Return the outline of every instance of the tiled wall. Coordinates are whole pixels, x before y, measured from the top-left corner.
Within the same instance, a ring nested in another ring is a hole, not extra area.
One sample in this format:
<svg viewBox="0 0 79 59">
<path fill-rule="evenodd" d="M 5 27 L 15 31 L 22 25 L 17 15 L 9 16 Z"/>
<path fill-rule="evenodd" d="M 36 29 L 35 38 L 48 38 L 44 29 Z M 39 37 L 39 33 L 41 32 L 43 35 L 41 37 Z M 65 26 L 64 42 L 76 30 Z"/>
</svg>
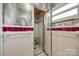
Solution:
<svg viewBox="0 0 79 59">
<path fill-rule="evenodd" d="M 56 25 L 51 27 L 53 28 L 47 28 L 48 31 L 52 31 L 52 57 L 53 55 L 58 56 L 56 55 L 61 56 L 79 56 L 79 45 L 78 47 L 79 43 L 79 19 L 74 20 L 66 21 L 56 23 L 52 23 Z M 45 35 L 50 35 L 50 33 L 49 33 Z M 48 36 L 47 37 L 48 39 Z"/>
<path fill-rule="evenodd" d="M 79 32 L 78 31 L 74 32 L 64 31 L 52 31 L 52 55 L 60 55 L 58 56 L 62 55 L 63 56 L 64 55 L 65 56 L 69 55 L 67 56 L 79 56 L 79 45 L 78 47 L 79 43 L 79 38 L 78 40 L 79 36 L 78 38 L 79 34 Z"/>
</svg>

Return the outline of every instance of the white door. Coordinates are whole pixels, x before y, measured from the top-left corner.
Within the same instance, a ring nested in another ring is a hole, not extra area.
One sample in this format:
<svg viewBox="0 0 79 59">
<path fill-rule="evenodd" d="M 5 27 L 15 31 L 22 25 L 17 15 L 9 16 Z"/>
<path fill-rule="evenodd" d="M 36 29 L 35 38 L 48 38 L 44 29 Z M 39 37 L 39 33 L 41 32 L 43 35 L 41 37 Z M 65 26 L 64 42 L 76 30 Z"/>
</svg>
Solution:
<svg viewBox="0 0 79 59">
<path fill-rule="evenodd" d="M 46 53 L 50 56 L 51 56 L 51 29 L 50 31 L 51 25 L 50 26 L 51 22 L 50 16 L 51 16 L 49 11 L 45 16 L 44 21 L 44 33 L 45 31 L 44 35 L 45 33 L 44 37 L 45 35 L 44 44 L 44 49 Z M 49 16 L 48 17 L 48 15 L 49 15 Z"/>
</svg>

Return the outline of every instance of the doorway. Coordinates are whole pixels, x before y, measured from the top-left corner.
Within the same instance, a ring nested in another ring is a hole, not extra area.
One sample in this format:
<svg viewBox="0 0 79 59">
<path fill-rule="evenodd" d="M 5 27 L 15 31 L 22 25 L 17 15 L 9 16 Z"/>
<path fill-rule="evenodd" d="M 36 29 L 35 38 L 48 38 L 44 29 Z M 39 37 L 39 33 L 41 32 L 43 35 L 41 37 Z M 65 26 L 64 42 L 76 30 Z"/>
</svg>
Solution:
<svg viewBox="0 0 79 59">
<path fill-rule="evenodd" d="M 44 34 L 44 28 L 43 30 L 44 23 L 43 25 L 44 14 L 45 12 L 39 9 L 35 8 L 34 9 L 34 54 L 35 56 L 41 53 L 43 53 L 43 49 L 44 37 L 43 32 Z"/>
</svg>

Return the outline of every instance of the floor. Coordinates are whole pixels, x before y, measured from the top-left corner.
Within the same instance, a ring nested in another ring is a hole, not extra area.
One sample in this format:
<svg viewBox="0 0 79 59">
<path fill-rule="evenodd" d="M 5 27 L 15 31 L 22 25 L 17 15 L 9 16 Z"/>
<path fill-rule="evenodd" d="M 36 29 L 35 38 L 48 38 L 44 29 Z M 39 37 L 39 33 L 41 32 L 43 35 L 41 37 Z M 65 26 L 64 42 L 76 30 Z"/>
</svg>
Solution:
<svg viewBox="0 0 79 59">
<path fill-rule="evenodd" d="M 47 56 L 43 51 L 42 53 L 37 55 L 38 56 Z"/>
<path fill-rule="evenodd" d="M 34 50 L 34 55 L 37 56 L 45 56 L 47 55 L 43 52 L 42 48 L 41 48 L 37 45 L 35 45 L 36 48 Z"/>
<path fill-rule="evenodd" d="M 39 47 L 39 45 L 35 45 L 34 54 L 35 55 L 37 55 L 41 53 L 42 52 L 43 52 L 42 48 Z"/>
</svg>

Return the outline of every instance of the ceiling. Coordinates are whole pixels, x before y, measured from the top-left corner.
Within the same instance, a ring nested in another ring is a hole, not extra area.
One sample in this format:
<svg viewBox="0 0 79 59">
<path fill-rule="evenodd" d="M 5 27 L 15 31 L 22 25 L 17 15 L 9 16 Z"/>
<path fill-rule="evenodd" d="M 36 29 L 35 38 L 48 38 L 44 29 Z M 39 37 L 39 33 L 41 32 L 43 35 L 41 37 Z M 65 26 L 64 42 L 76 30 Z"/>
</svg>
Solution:
<svg viewBox="0 0 79 59">
<path fill-rule="evenodd" d="M 34 7 L 44 11 L 46 12 L 52 8 L 53 8 L 59 4 L 61 3 L 34 3 Z"/>
</svg>

